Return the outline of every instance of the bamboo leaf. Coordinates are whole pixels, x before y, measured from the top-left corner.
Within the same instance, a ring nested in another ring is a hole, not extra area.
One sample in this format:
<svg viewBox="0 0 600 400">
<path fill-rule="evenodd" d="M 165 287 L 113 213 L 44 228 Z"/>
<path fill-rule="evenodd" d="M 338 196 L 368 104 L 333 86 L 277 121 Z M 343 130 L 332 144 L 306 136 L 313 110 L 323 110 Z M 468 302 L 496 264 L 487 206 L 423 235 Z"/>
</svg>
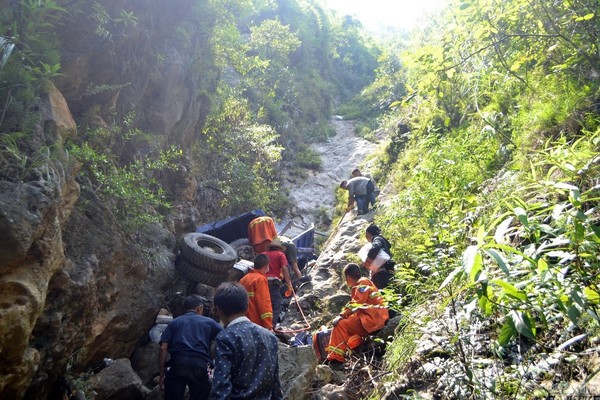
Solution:
<svg viewBox="0 0 600 400">
<path fill-rule="evenodd" d="M 518 333 L 531 339 L 535 339 L 535 329 L 530 318 L 527 313 L 513 310 L 508 314 L 513 323 L 515 328 Z"/>
<path fill-rule="evenodd" d="M 522 301 L 527 301 L 527 294 L 521 291 L 511 284 L 507 282 L 500 279 L 494 279 L 489 281 L 490 284 L 494 284 L 504 289 L 504 293 L 509 296 Z"/>
<path fill-rule="evenodd" d="M 498 336 L 498 341 L 501 346 L 506 346 L 510 340 L 517 332 L 514 325 L 509 317 L 508 317 L 502 327 Z"/>
<path fill-rule="evenodd" d="M 442 289 L 452 282 L 459 274 L 463 272 L 463 268 L 464 267 L 460 266 L 456 268 L 446 277 L 446 278 L 440 286 L 439 288 L 440 290 Z"/>
<path fill-rule="evenodd" d="M 513 211 L 523 225 L 527 227 L 529 226 L 528 218 L 525 210 L 521 207 L 515 207 L 513 210 Z"/>
<path fill-rule="evenodd" d="M 510 272 L 502 255 L 499 253 L 494 249 L 484 249 L 484 252 L 494 259 L 502 271 L 508 276 L 510 275 Z"/>
<path fill-rule="evenodd" d="M 500 223 L 496 229 L 494 236 L 494 241 L 495 239 L 496 243 L 500 243 L 504 242 L 504 238 L 514 218 L 514 217 L 511 216 Z"/>
</svg>

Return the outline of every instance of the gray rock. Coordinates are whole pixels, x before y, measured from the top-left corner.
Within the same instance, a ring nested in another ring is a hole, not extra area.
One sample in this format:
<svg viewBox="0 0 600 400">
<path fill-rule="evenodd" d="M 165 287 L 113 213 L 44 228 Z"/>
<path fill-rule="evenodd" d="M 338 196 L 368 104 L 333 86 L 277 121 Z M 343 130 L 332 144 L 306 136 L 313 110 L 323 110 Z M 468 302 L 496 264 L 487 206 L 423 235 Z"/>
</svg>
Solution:
<svg viewBox="0 0 600 400">
<path fill-rule="evenodd" d="M 281 344 L 278 351 L 280 380 L 282 385 L 283 397 L 288 400 L 304 400 L 307 389 L 310 385 L 315 374 L 315 369 L 317 365 L 317 359 L 312 346 L 291 347 Z"/>
<path fill-rule="evenodd" d="M 97 374 L 91 377 L 88 382 L 92 390 L 96 392 L 95 400 L 116 400 L 120 399 L 137 400 L 141 400 L 145 398 L 146 392 L 142 387 L 142 382 L 140 378 L 134 371 L 128 359 L 118 359 L 112 364 Z"/>
<path fill-rule="evenodd" d="M 131 358 L 131 363 L 132 367 L 140 378 L 143 384 L 150 387 L 153 378 L 159 375 L 158 356 L 160 345 L 156 342 L 151 341 L 142 347 L 135 350 Z"/>
<path fill-rule="evenodd" d="M 319 400 L 347 400 L 348 398 L 345 392 L 345 388 L 343 386 L 339 386 L 332 384 L 327 384 L 322 387 L 318 392 L 315 397 Z"/>
</svg>

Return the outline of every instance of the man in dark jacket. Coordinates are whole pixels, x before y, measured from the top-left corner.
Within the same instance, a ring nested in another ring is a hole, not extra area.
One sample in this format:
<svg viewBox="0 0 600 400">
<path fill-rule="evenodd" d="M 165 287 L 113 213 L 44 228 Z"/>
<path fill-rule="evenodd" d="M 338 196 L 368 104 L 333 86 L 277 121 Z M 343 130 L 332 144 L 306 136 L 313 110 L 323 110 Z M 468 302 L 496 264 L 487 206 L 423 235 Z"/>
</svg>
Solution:
<svg viewBox="0 0 600 400">
<path fill-rule="evenodd" d="M 245 315 L 248 305 L 248 296 L 244 287 L 237 283 L 227 282 L 222 284 L 216 289 L 213 301 L 221 320 L 227 328 L 216 337 L 216 361 L 212 391 L 210 395 L 210 400 L 240 399 L 275 400 L 283 399 L 279 377 L 278 356 L 278 341 L 272 332 L 251 322 Z"/>
<path fill-rule="evenodd" d="M 210 344 L 223 329 L 215 320 L 202 316 L 205 299 L 197 295 L 190 295 L 184 301 L 184 306 L 187 312 L 171 321 L 161 336 L 159 355 L 160 381 L 160 388 L 165 391 L 164 400 L 183 400 L 186 384 L 189 388 L 190 400 L 207 400 L 211 387 L 208 375 L 208 366 L 213 364 L 210 355 Z M 168 352 L 171 356 L 168 370 L 164 371 Z"/>
<path fill-rule="evenodd" d="M 367 258 L 364 263 L 365 268 L 371 271 L 371 281 L 380 289 L 387 287 L 392 276 L 392 274 L 394 263 L 391 256 L 390 243 L 381 234 L 380 228 L 376 224 L 372 224 L 367 227 L 365 235 L 367 239 L 372 245 L 367 255 Z M 375 267 L 371 265 L 381 251 L 385 252 L 389 256 L 389 260 L 381 266 Z"/>
</svg>

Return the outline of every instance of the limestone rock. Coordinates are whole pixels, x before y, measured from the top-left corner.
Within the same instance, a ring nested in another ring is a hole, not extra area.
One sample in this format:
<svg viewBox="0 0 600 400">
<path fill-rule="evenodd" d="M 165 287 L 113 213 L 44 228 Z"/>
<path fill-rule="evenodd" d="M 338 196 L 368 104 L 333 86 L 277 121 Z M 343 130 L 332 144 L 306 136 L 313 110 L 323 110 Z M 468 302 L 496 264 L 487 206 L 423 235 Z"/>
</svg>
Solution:
<svg viewBox="0 0 600 400">
<path fill-rule="evenodd" d="M 322 387 L 316 395 L 316 399 L 321 400 L 347 400 L 348 396 L 345 394 L 345 387 L 332 384 L 327 384 Z"/>
<path fill-rule="evenodd" d="M 291 347 L 281 344 L 278 350 L 280 380 L 282 385 L 283 397 L 288 400 L 301 400 L 305 398 L 306 390 L 310 385 L 314 376 L 317 363 L 317 359 L 312 346 Z"/>
<path fill-rule="evenodd" d="M 41 103 L 40 108 L 40 112 L 44 129 L 54 136 L 61 144 L 63 139 L 73 137 L 76 133 L 76 125 L 66 101 L 62 94 L 52 83 L 48 83 L 46 89 L 46 94 Z"/>
<path fill-rule="evenodd" d="M 158 356 L 160 347 L 158 343 L 152 341 L 135 350 L 131 358 L 131 363 L 132 367 L 140 378 L 143 384 L 150 387 L 154 377 L 159 376 Z"/>
<path fill-rule="evenodd" d="M 146 393 L 142 388 L 142 382 L 139 376 L 133 370 L 129 359 L 118 359 L 112 364 L 97 374 L 91 377 L 88 382 L 90 386 L 96 393 L 95 400 L 115 400 L 119 399 L 138 400 L 144 399 Z"/>
</svg>

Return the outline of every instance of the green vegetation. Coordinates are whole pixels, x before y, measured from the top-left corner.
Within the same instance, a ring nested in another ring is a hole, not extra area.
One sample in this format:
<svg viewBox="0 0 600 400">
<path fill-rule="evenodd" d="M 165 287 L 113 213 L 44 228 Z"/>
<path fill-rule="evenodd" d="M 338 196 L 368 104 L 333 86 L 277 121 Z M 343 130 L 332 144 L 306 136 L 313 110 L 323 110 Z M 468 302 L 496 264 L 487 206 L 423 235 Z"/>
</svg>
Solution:
<svg viewBox="0 0 600 400">
<path fill-rule="evenodd" d="M 600 300 L 598 283 L 600 140 L 600 5 L 598 1 L 454 0 L 440 17 L 408 38 L 390 38 L 378 45 L 353 18 L 330 15 L 315 0 L 195 2 L 171 16 L 176 23 L 158 35 L 145 40 L 153 17 L 148 10 L 118 9 L 100 0 L 17 0 L 1 8 L 0 31 L 13 50 L 0 69 L 0 179 L 15 183 L 52 178 L 59 165 L 80 166 L 78 181 L 114 214 L 122 230 L 133 238 L 149 224 L 162 222 L 183 190 L 201 218 L 211 220 L 259 207 L 274 215 L 285 210 L 286 194 L 278 188 L 283 171 L 299 175 L 298 168 L 320 169 L 319 157 L 308 145 L 333 134 L 327 123 L 336 102 L 344 102 L 336 112 L 358 120 L 358 134 L 371 140 L 382 131 L 389 139 L 378 153 L 374 174 L 379 182 L 387 181 L 396 190 L 390 206 L 378 210 L 377 221 L 393 244 L 396 261 L 396 293 L 385 293 L 403 317 L 397 336 L 387 352 L 388 379 L 408 371 L 407 394 L 434 385 L 411 370 L 417 339 L 437 320 L 451 339 L 444 354 L 458 365 L 451 382 L 446 382 L 457 398 L 525 398 L 533 392 L 542 396 L 563 390 L 542 373 L 531 379 L 527 372 L 540 362 L 539 354 L 560 353 L 561 381 L 582 380 L 596 372 L 582 351 L 597 343 Z M 172 132 L 154 131 L 152 114 L 165 110 L 141 110 L 135 96 L 141 85 L 135 74 L 162 77 L 175 65 L 185 74 L 189 91 L 179 120 L 165 124 Z M 105 76 L 93 81 L 71 82 L 65 69 L 75 36 L 91 41 L 103 56 L 131 55 L 119 76 Z M 39 104 L 55 83 L 77 111 L 78 134 L 64 145 L 41 122 Z M 471 337 L 473 325 L 489 337 L 478 355 Z M 493 364 L 496 372 L 484 377 L 481 358 Z M 339 216 L 348 193 L 338 190 Z"/>
<path fill-rule="evenodd" d="M 376 80 L 353 104 L 364 102 L 372 93 L 382 107 L 365 108 L 364 118 L 390 134 L 390 141 L 380 161 L 381 172 L 397 189 L 391 206 L 376 217 L 394 246 L 394 253 L 400 264 L 396 272 L 396 289 L 401 295 L 394 305 L 406 316 L 386 357 L 390 370 L 410 377 L 407 389 L 434 390 L 436 385 L 417 378 L 411 362 L 415 354 L 414 341 L 428 331 L 430 318 L 438 318 L 451 339 L 447 350 L 462 372 L 445 382 L 455 396 L 466 398 L 527 398 L 534 391 L 546 395 L 562 393 L 557 385 L 554 391 L 542 374 L 536 382 L 527 373 L 543 359 L 537 354 L 569 350 L 585 371 L 573 372 L 564 356 L 558 366 L 565 380 L 582 380 L 596 372 L 582 350 L 592 345 L 598 332 L 600 230 L 597 209 L 600 193 L 598 186 L 600 119 L 597 104 L 600 94 L 598 81 L 599 5 L 594 1 L 550 3 L 546 2 L 477 0 L 453 2 L 442 16 L 414 35 L 411 43 L 385 53 Z M 490 338 L 482 355 L 476 352 L 470 328 L 483 325 Z M 495 373 L 482 373 L 477 362 L 493 354 Z"/>
<path fill-rule="evenodd" d="M 127 233 L 134 234 L 145 224 L 161 221 L 182 188 L 193 190 L 195 183 L 185 188 L 183 182 L 198 182 L 196 200 L 201 218 L 213 219 L 259 207 L 273 213 L 284 212 L 288 195 L 279 189 L 282 165 L 295 165 L 289 169 L 320 169 L 320 159 L 308 144 L 328 138 L 333 133 L 328 123 L 335 99 L 352 96 L 373 79 L 379 49 L 362 33 L 358 22 L 330 15 L 315 1 L 239 1 L 197 2 L 167 11 L 176 23 L 161 33 L 148 32 L 153 16 L 133 3 L 120 8 L 104 1 L 82 0 L 19 0 L 9 2 L 0 12 L 0 34 L 14 49 L 0 71 L 0 160 L 4 179 L 23 181 L 37 177 L 53 157 L 50 153 L 65 153 L 39 122 L 39 104 L 51 82 L 57 85 L 77 111 L 78 135 L 67 142 L 69 157 L 57 157 L 63 162 L 82 163 L 79 183 L 97 195 L 108 206 Z M 179 56 L 195 109 L 186 111 L 182 118 L 196 118 L 198 122 L 184 121 L 170 132 L 155 132 L 148 114 L 157 111 L 140 109 L 130 92 L 140 89 L 136 74 L 161 77 Z M 82 54 L 97 54 L 115 68 L 115 74 L 106 69 L 94 76 L 81 75 L 82 81 L 73 84 L 61 67 Z M 90 42 L 94 51 L 78 48 L 77 37 Z M 128 61 L 117 59 L 123 51 L 128 54 Z M 130 101 L 120 101 L 127 92 Z"/>
<path fill-rule="evenodd" d="M 108 127 L 94 128 L 88 127 L 77 140 L 68 144 L 69 153 L 82 163 L 81 176 L 95 194 L 112 210 L 123 229 L 130 235 L 136 234 L 147 224 L 161 222 L 162 216 L 170 209 L 170 202 L 160 181 L 162 176 L 170 171 L 178 171 L 182 151 L 175 146 L 161 151 L 159 146 L 152 145 L 152 136 L 134 127 L 135 115 L 129 114 L 120 122 L 116 121 Z M 131 148 L 143 150 L 144 154 L 131 152 Z M 106 143 L 113 143 L 110 147 L 106 148 Z"/>
</svg>

